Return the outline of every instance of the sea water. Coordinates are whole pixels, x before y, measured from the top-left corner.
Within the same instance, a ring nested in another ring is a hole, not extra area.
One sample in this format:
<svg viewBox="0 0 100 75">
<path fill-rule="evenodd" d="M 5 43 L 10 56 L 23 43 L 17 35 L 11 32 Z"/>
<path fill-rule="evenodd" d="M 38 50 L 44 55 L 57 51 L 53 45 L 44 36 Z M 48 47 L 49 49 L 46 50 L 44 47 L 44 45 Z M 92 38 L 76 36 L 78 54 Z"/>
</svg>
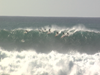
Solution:
<svg viewBox="0 0 100 75">
<path fill-rule="evenodd" d="M 100 18 L 91 18 L 63 17 L 12 17 L 0 16 L 0 75 L 100 75 Z M 65 37 L 61 38 L 63 34 L 64 32 L 64 36 Z M 55 36 L 57 32 L 59 33 L 57 34 L 59 35 Z"/>
</svg>

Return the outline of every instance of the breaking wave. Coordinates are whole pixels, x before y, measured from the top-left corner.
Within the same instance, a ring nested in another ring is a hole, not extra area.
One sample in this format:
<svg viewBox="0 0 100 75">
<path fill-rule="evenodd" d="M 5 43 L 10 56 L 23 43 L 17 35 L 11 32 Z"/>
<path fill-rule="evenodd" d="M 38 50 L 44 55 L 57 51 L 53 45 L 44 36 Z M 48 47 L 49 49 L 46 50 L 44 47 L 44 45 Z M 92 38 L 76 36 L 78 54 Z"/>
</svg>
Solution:
<svg viewBox="0 0 100 75">
<path fill-rule="evenodd" d="M 0 49 L 0 74 L 3 75 L 100 75 L 100 53 L 96 53 L 92 55 L 89 55 L 85 53 L 82 54 L 77 52 L 74 52 L 70 53 L 72 52 L 65 54 L 59 53 L 55 51 L 51 51 L 51 52 L 46 54 L 44 53 L 38 53 L 34 51 L 31 50 L 27 51 L 20 51 L 22 52 L 13 51 L 9 52 L 5 50 Z"/>
<path fill-rule="evenodd" d="M 99 42 L 100 38 L 100 32 L 95 30 L 86 29 L 85 27 L 80 26 L 76 27 L 77 26 L 70 28 L 64 28 L 66 29 L 62 28 L 63 29 L 57 28 L 58 29 L 51 28 L 50 32 L 48 33 L 49 28 L 45 28 L 48 30 L 42 29 L 29 29 L 31 30 L 27 29 L 23 29 L 7 30 L 0 30 L 0 46 L 5 49 L 10 50 L 16 49 L 20 51 L 20 50 L 25 49 L 25 50 L 30 49 L 34 49 L 38 51 L 36 52 L 50 52 L 52 50 L 57 50 L 59 52 L 67 52 L 71 50 L 72 49 L 76 50 L 80 52 L 86 52 L 86 53 L 90 52 L 94 53 L 99 51 L 100 49 L 100 40 Z M 61 38 L 61 37 L 63 34 L 64 32 L 65 37 Z M 55 36 L 57 32 L 59 33 L 58 36 Z"/>
</svg>

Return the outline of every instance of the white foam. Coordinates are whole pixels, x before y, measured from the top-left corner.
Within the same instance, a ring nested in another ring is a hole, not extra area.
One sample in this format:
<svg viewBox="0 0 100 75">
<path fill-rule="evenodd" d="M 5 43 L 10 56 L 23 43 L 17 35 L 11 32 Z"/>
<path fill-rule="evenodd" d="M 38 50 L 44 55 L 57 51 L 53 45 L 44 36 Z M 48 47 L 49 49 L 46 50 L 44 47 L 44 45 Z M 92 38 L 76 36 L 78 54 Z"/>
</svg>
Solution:
<svg viewBox="0 0 100 75">
<path fill-rule="evenodd" d="M 91 32 L 100 33 L 100 31 L 93 29 L 86 28 L 83 24 L 80 24 L 76 25 L 72 27 L 68 27 L 62 26 L 62 27 L 55 25 L 47 26 L 43 27 L 47 29 L 47 30 L 51 29 L 51 33 L 52 32 L 56 31 L 60 33 L 59 34 L 62 32 L 66 33 L 65 34 L 65 36 L 69 36 L 74 34 L 75 32 L 80 31 L 86 31 Z M 69 33 L 68 35 L 66 34 Z"/>
<path fill-rule="evenodd" d="M 81 54 L 77 52 L 76 53 L 72 53 L 62 54 L 55 51 L 53 51 L 47 54 L 43 53 L 36 53 L 36 52 L 31 50 L 18 52 L 16 51 L 11 51 L 9 52 L 5 50 L 1 49 L 0 50 L 0 59 L 1 57 L 0 66 L 0 74 L 3 75 L 1 74 L 17 75 L 100 75 L 100 53 L 98 53 L 91 55 L 85 54 Z"/>
<path fill-rule="evenodd" d="M 35 29 L 32 28 L 17 28 L 15 29 L 11 30 L 13 31 L 20 30 L 24 30 L 31 31 Z"/>
<path fill-rule="evenodd" d="M 34 30 L 39 31 L 40 30 L 42 32 L 48 32 L 50 28 L 50 32 L 53 33 L 55 31 L 57 31 L 60 35 L 61 32 L 65 32 L 65 34 L 66 36 L 68 32 L 70 36 L 71 35 L 78 31 L 86 31 L 91 32 L 100 33 L 100 31 L 93 29 L 86 28 L 83 24 L 79 24 L 77 25 L 76 25 L 72 27 L 67 27 L 63 26 L 53 25 L 49 26 L 49 25 L 39 28 L 18 28 L 11 30 L 13 31 L 18 30 L 22 30 L 33 31 Z M 46 29 L 46 30 L 45 31 L 45 29 Z"/>
</svg>

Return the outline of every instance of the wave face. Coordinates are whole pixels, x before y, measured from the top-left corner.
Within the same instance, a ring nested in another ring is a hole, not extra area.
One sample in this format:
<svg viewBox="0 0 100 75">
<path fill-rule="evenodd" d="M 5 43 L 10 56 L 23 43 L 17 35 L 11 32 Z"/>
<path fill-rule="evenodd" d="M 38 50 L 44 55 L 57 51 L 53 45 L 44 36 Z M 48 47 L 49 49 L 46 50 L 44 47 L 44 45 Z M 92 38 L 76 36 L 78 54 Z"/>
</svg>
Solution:
<svg viewBox="0 0 100 75">
<path fill-rule="evenodd" d="M 57 50 L 59 52 L 68 52 L 70 50 L 76 50 L 80 52 L 90 53 L 88 52 L 94 53 L 99 51 L 100 49 L 100 40 L 99 42 L 100 38 L 100 32 L 95 30 L 91 30 L 84 28 L 77 26 L 79 27 L 75 27 L 61 30 L 56 30 L 52 28 L 51 31 L 52 32 L 48 34 L 48 29 L 47 31 L 41 30 L 42 31 L 38 30 L 31 30 L 27 31 L 24 29 L 7 30 L 0 30 L 0 46 L 5 49 L 9 50 L 13 50 L 16 49 L 20 51 L 20 50 L 25 49 L 25 50 L 30 49 L 34 49 L 38 52 L 50 52 L 52 50 Z M 63 31 L 64 32 L 66 36 L 62 38 L 60 37 L 63 35 Z M 58 31 L 59 33 L 59 35 L 55 37 L 55 36 Z M 67 34 L 68 32 L 68 36 Z"/>
</svg>

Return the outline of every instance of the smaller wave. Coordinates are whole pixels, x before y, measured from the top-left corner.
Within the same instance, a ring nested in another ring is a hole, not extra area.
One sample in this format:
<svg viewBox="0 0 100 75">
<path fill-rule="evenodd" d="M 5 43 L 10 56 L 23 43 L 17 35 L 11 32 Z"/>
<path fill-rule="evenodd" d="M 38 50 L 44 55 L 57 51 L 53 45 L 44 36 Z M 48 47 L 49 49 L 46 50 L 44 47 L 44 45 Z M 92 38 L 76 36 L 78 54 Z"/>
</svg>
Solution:
<svg viewBox="0 0 100 75">
<path fill-rule="evenodd" d="M 26 51 L 24 50 L 20 52 L 14 51 L 10 51 L 10 52 L 6 50 L 0 49 L 0 74 L 3 75 L 39 75 L 37 74 L 42 75 L 90 75 L 88 74 L 95 75 L 100 75 L 100 59 L 99 61 L 100 57 L 100 53 L 97 53 L 90 55 L 82 53 L 82 54 L 77 52 L 75 53 L 76 52 L 70 53 L 72 52 L 64 54 L 56 52 L 57 51 L 52 51 L 46 54 L 47 53 L 37 53 L 36 51 L 30 50 Z"/>
</svg>

